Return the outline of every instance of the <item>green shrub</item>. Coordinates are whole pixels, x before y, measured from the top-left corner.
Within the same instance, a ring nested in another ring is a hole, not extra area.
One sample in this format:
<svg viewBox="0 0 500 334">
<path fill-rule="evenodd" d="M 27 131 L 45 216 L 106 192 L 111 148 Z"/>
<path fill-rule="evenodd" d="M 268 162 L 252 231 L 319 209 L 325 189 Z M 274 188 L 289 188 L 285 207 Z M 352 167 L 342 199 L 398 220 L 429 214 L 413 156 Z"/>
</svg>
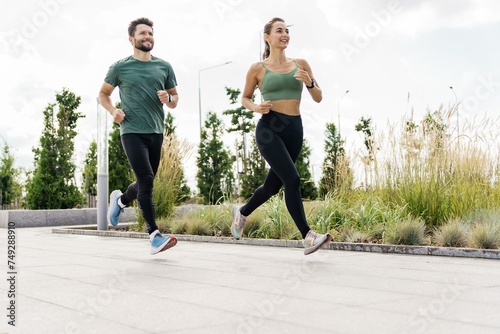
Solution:
<svg viewBox="0 0 500 334">
<path fill-rule="evenodd" d="M 187 226 L 186 229 L 187 234 L 192 235 L 199 235 L 204 236 L 213 235 L 213 230 L 207 221 L 201 220 L 192 219 Z"/>
<path fill-rule="evenodd" d="M 252 233 L 252 236 L 258 238 L 281 239 L 301 239 L 301 236 L 296 226 L 288 212 L 282 192 L 281 193 L 273 197 L 262 206 L 264 220 L 261 221 L 260 226 L 256 231 Z"/>
<path fill-rule="evenodd" d="M 264 211 L 261 207 L 256 210 L 247 218 L 247 222 L 244 227 L 243 234 L 250 238 L 253 237 L 260 237 L 259 232 L 265 219 Z"/>
<path fill-rule="evenodd" d="M 156 222 L 159 231 L 164 234 L 170 234 L 172 233 L 171 228 L 171 220 L 167 219 L 162 217 L 163 218 L 159 218 Z"/>
<path fill-rule="evenodd" d="M 171 224 L 171 233 L 174 234 L 185 234 L 187 233 L 188 225 L 189 225 L 188 220 L 184 219 L 174 219 Z"/>
<path fill-rule="evenodd" d="M 369 242 L 372 238 L 372 236 L 368 233 L 361 231 L 357 230 L 350 226 L 347 226 L 342 228 L 338 236 L 338 241 L 340 242 L 357 243 L 365 243 Z"/>
<path fill-rule="evenodd" d="M 467 225 L 461 220 L 456 219 L 450 221 L 444 225 L 434 230 L 434 234 L 433 238 L 435 243 L 439 246 L 448 247 L 465 247 L 467 244 L 469 229 Z"/>
<path fill-rule="evenodd" d="M 384 241 L 389 244 L 402 245 L 420 245 L 424 244 L 426 240 L 425 229 L 425 224 L 423 220 L 413 218 L 409 216 L 407 218 L 400 221 L 394 221 L 389 224 L 388 225 L 384 233 Z"/>
<path fill-rule="evenodd" d="M 486 249 L 496 249 L 500 248 L 500 229 L 498 223 L 492 222 L 485 223 L 479 223 L 475 225 L 472 229 L 471 234 L 469 240 L 469 246 L 473 248 Z"/>
<path fill-rule="evenodd" d="M 316 232 L 323 234 L 328 232 L 335 228 L 339 227 L 345 219 L 347 210 L 344 204 L 338 200 L 331 194 L 326 196 L 325 200 L 322 202 L 311 204 L 304 207 L 311 206 L 310 210 L 306 210 L 307 214 L 307 220 L 310 227 Z"/>
</svg>

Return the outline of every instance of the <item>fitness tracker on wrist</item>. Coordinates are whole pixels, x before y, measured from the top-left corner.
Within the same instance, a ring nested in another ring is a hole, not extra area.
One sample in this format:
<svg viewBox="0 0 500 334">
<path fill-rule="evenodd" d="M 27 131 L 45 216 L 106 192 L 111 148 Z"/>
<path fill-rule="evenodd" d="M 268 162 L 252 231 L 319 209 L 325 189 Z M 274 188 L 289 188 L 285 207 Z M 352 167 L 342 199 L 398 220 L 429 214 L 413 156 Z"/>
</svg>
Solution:
<svg viewBox="0 0 500 334">
<path fill-rule="evenodd" d="M 307 85 L 305 86 L 309 89 L 313 89 L 312 88 L 316 87 L 316 83 L 314 79 L 312 79 L 312 81 L 311 86 L 307 86 Z"/>
</svg>

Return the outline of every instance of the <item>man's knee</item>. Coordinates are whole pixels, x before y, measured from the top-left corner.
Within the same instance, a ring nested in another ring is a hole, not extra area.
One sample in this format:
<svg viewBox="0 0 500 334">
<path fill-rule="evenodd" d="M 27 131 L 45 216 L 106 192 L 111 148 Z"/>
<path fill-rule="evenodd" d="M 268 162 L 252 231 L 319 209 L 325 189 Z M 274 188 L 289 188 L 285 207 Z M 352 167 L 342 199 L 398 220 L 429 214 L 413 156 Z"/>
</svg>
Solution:
<svg viewBox="0 0 500 334">
<path fill-rule="evenodd" d="M 153 188 L 154 180 L 154 175 L 152 174 L 148 175 L 144 175 L 140 177 L 137 181 L 140 190 L 141 189 L 151 189 Z"/>
</svg>

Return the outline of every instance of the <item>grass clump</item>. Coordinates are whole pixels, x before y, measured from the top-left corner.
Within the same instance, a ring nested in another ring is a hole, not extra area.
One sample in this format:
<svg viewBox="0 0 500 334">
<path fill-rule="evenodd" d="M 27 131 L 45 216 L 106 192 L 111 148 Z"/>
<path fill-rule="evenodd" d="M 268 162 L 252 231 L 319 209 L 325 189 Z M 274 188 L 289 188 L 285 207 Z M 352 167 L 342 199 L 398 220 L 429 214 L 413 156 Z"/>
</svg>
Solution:
<svg viewBox="0 0 500 334">
<path fill-rule="evenodd" d="M 496 249 L 500 248 L 500 211 L 496 210 L 477 210 L 465 217 L 464 221 L 472 228 L 469 236 L 469 247 L 484 249 Z"/>
<path fill-rule="evenodd" d="M 206 236 L 213 235 L 213 230 L 207 221 L 201 220 L 192 220 L 188 225 L 186 229 L 186 233 L 190 235 L 195 235 Z"/>
<path fill-rule="evenodd" d="M 455 219 L 450 221 L 444 225 L 440 227 L 435 229 L 433 238 L 435 243 L 439 246 L 446 247 L 466 247 L 468 242 L 469 226 L 462 221 L 457 219 Z"/>
<path fill-rule="evenodd" d="M 341 228 L 339 233 L 337 239 L 340 242 L 357 243 L 367 243 L 371 241 L 372 237 L 370 234 L 363 231 L 357 230 L 351 226 L 346 226 L 342 228 Z"/>
<path fill-rule="evenodd" d="M 264 214 L 265 218 L 258 230 L 254 232 L 254 236 L 259 238 L 276 239 L 300 239 L 301 237 L 293 221 L 288 212 L 282 192 L 279 194 L 271 198 L 263 207 Z"/>
<path fill-rule="evenodd" d="M 174 219 L 171 224 L 170 226 L 170 230 L 172 234 L 186 234 L 188 227 L 188 221 L 184 219 Z"/>
<path fill-rule="evenodd" d="M 426 236 L 425 232 L 426 228 L 425 224 L 423 220 L 414 218 L 410 216 L 400 221 L 395 221 L 389 224 L 387 228 L 384 233 L 384 240 L 386 243 L 398 245 L 423 245 L 426 241 Z"/>
<path fill-rule="evenodd" d="M 338 198 L 333 196 L 333 192 L 325 197 L 324 201 L 317 203 L 305 205 L 305 210 L 308 206 L 312 206 L 308 211 L 307 220 L 311 228 L 318 233 L 324 234 L 330 232 L 334 229 L 340 227 L 345 219 L 347 209 L 345 204 Z"/>
<path fill-rule="evenodd" d="M 485 249 L 496 249 L 500 248 L 500 230 L 498 225 L 492 222 L 487 223 L 482 223 L 475 225 L 472 229 L 470 237 L 469 242 L 470 247 L 474 248 Z"/>
</svg>

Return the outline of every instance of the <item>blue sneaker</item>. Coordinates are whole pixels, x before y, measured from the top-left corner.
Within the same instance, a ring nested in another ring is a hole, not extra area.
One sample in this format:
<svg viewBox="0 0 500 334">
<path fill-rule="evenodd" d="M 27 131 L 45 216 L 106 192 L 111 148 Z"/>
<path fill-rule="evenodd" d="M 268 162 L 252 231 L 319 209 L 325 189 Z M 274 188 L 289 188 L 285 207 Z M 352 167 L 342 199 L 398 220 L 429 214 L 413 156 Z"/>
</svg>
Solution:
<svg viewBox="0 0 500 334">
<path fill-rule="evenodd" d="M 168 237 L 164 237 L 161 233 L 157 233 L 151 242 L 151 245 L 150 254 L 153 255 L 166 250 L 176 245 L 177 241 L 176 237 L 172 235 Z"/>
<path fill-rule="evenodd" d="M 110 203 L 107 214 L 107 219 L 108 223 L 114 226 L 116 226 L 117 225 L 119 221 L 119 217 L 122 212 L 124 212 L 124 209 L 119 206 L 118 203 L 118 199 L 122 196 L 122 192 L 119 190 L 114 190 L 110 195 Z"/>
</svg>

